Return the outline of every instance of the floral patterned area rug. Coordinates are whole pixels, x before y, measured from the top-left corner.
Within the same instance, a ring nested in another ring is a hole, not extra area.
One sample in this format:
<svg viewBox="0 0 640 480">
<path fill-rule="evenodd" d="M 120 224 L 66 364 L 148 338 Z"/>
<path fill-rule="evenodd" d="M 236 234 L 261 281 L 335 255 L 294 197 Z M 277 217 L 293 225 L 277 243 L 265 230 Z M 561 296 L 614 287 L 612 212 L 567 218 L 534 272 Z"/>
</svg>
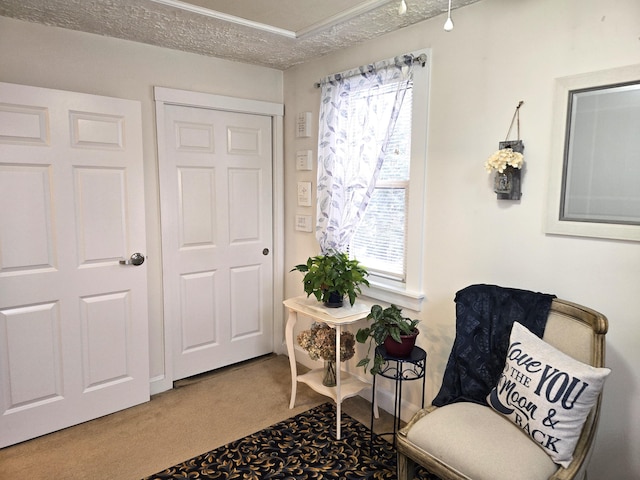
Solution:
<svg viewBox="0 0 640 480">
<path fill-rule="evenodd" d="M 253 434 L 181 463 L 149 477 L 143 480 L 180 479 L 184 478 L 211 479 L 365 479 L 396 480 L 396 453 L 391 444 L 379 437 L 371 439 L 369 429 L 343 412 L 342 419 L 342 439 L 335 440 L 335 406 L 331 403 L 326 403 Z M 420 480 L 439 480 L 422 469 L 417 472 Z"/>
</svg>

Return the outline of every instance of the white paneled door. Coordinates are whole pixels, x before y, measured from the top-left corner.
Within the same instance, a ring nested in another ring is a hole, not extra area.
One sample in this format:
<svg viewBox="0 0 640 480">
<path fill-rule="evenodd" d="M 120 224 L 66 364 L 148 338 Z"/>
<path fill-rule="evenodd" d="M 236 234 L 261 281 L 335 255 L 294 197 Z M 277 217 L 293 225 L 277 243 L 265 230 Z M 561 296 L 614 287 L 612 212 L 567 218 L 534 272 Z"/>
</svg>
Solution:
<svg viewBox="0 0 640 480">
<path fill-rule="evenodd" d="M 0 83 L 0 448 L 148 401 L 149 397 L 149 375 L 146 265 L 132 266 L 131 254 L 145 252 L 141 123 L 140 102 L 47 89 Z"/>
<path fill-rule="evenodd" d="M 159 148 L 165 323 L 172 347 L 173 380 L 200 373 L 265 354 L 273 351 L 272 285 L 272 119 L 267 116 L 164 104 L 164 122 L 159 129 Z"/>
</svg>

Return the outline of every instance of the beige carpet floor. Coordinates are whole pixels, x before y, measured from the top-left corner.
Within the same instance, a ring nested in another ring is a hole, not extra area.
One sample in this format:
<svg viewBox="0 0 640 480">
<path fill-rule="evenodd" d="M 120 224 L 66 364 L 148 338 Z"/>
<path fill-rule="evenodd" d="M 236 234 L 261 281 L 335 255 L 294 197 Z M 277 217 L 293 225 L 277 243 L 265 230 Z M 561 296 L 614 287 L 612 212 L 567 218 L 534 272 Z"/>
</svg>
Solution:
<svg viewBox="0 0 640 480">
<path fill-rule="evenodd" d="M 295 408 L 289 409 L 291 381 L 287 356 L 269 355 L 260 358 L 177 382 L 174 389 L 154 396 L 147 403 L 76 426 L 0 450 L 0 479 L 24 480 L 65 479 L 136 480 L 260 430 L 330 400 L 299 383 Z M 359 396 L 343 401 L 343 411 L 367 426 L 370 420 L 370 403 Z M 391 431 L 392 417 L 381 410 L 381 419 L 376 421 L 376 431 Z M 306 368 L 299 366 L 299 372 L 304 372 Z"/>
</svg>

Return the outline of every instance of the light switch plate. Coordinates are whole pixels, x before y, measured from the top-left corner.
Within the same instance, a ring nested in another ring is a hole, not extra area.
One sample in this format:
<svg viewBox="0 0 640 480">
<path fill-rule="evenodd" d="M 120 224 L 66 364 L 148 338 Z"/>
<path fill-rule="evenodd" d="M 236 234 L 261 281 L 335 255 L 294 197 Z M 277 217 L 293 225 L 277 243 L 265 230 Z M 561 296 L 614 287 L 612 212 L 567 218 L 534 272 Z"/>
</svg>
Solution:
<svg viewBox="0 0 640 480">
<path fill-rule="evenodd" d="M 307 137 L 311 137 L 311 112 L 300 112 L 297 117 L 296 126 L 296 137 L 300 138 Z"/>
<path fill-rule="evenodd" d="M 295 230 L 305 232 L 313 232 L 312 225 L 312 215 L 295 215 Z"/>
<path fill-rule="evenodd" d="M 312 150 L 302 150 L 296 152 L 296 170 L 301 171 L 308 171 L 312 170 Z"/>
<path fill-rule="evenodd" d="M 297 200 L 298 206 L 311 206 L 311 182 L 297 182 Z"/>
</svg>

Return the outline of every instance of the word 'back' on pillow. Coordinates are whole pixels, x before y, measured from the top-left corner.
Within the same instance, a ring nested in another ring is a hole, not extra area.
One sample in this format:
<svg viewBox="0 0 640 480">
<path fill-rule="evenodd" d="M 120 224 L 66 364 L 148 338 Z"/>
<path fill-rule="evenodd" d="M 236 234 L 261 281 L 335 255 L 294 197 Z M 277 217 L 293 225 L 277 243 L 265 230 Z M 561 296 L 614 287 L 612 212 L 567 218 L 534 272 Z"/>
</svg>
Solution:
<svg viewBox="0 0 640 480">
<path fill-rule="evenodd" d="M 513 324 L 505 367 L 497 384 L 487 397 L 488 404 L 495 410 L 505 416 L 548 453 L 554 462 L 566 467 L 570 464 L 583 425 L 591 409 L 595 404 L 604 384 L 605 379 L 612 370 L 605 368 L 597 368 L 578 361 L 549 345 L 518 323 Z"/>
</svg>

